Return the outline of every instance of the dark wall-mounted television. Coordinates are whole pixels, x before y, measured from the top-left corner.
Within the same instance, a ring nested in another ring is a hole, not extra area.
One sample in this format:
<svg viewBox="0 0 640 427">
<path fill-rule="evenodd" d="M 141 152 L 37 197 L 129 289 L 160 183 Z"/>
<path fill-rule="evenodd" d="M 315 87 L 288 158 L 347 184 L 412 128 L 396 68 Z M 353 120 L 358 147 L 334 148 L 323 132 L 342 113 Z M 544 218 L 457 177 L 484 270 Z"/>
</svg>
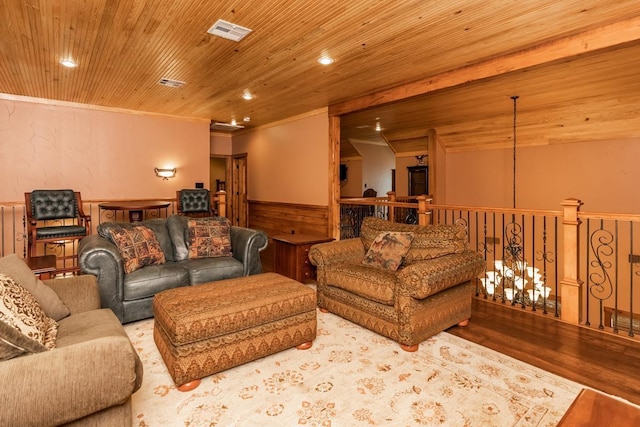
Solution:
<svg viewBox="0 0 640 427">
<path fill-rule="evenodd" d="M 347 181 L 347 165 L 345 164 L 340 164 L 340 181 Z"/>
</svg>

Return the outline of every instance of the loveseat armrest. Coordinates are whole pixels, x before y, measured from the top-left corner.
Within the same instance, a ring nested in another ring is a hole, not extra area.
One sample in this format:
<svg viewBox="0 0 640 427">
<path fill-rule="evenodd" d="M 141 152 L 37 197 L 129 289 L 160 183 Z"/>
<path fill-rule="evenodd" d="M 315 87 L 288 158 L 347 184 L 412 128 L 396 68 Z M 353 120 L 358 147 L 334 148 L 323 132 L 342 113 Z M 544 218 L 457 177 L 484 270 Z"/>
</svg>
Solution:
<svg viewBox="0 0 640 427">
<path fill-rule="evenodd" d="M 364 246 L 360 238 L 347 239 L 322 243 L 314 245 L 310 248 L 308 256 L 313 265 L 322 268 L 329 265 L 348 262 L 349 263 L 362 261 L 365 255 Z"/>
<path fill-rule="evenodd" d="M 61 299 L 69 309 L 72 315 L 78 313 L 92 310 L 100 308 L 100 296 L 98 287 L 96 277 L 92 275 L 81 275 L 60 279 L 52 279 L 44 281 L 45 285 L 51 287 Z"/>
<path fill-rule="evenodd" d="M 262 273 L 262 264 L 260 256 L 260 252 L 267 247 L 268 242 L 268 238 L 265 232 L 248 228 L 236 226 L 231 226 L 230 231 L 230 237 L 233 257 L 242 263 L 244 276 Z"/>
<path fill-rule="evenodd" d="M 82 273 L 89 274 L 96 276 L 100 294 L 101 306 L 105 308 L 111 308 L 121 321 L 124 319 L 124 310 L 122 302 L 124 299 L 124 262 L 116 246 L 108 239 L 96 234 L 85 237 L 80 241 L 78 249 L 78 261 Z"/>
<path fill-rule="evenodd" d="M 59 425 L 89 415 L 102 409 L 126 402 L 139 385 L 140 380 L 136 374 L 137 355 L 127 337 L 104 337 L 40 353 L 28 355 L 0 362 L 0 400 L 5 408 L 0 415 L 0 424 L 8 426 L 40 426 Z"/>
<path fill-rule="evenodd" d="M 485 261 L 480 253 L 472 251 L 466 251 L 462 253 L 447 255 L 415 263 L 404 268 L 398 273 L 399 285 L 398 291 L 399 295 L 408 296 L 418 299 L 423 299 L 444 290 L 477 277 L 485 267 Z"/>
</svg>

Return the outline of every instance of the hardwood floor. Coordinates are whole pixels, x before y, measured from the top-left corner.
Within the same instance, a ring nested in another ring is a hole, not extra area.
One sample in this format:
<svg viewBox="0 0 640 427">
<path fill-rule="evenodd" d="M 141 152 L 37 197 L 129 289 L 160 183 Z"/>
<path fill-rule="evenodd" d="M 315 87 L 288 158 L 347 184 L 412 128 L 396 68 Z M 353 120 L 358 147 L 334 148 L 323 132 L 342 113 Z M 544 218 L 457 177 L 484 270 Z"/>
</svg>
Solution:
<svg viewBox="0 0 640 427">
<path fill-rule="evenodd" d="M 604 333 L 584 327 L 568 324 L 557 320 L 551 315 L 545 316 L 474 298 L 472 316 L 469 326 L 464 328 L 454 327 L 446 331 L 558 375 L 612 395 L 618 396 L 640 405 L 640 342 L 619 336 Z"/>
</svg>

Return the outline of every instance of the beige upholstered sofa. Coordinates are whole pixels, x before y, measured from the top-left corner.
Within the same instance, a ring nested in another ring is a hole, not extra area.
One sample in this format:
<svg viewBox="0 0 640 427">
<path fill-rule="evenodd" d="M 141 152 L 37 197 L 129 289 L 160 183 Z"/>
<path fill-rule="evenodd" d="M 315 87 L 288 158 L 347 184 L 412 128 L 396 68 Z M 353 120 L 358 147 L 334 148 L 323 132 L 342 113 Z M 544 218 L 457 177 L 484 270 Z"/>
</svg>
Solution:
<svg viewBox="0 0 640 427">
<path fill-rule="evenodd" d="M 0 412 L 0 426 L 52 426 L 56 425 L 93 426 L 130 426 L 132 422 L 131 396 L 140 387 L 142 380 L 142 365 L 137 354 L 117 317 L 108 309 L 100 309 L 99 290 L 94 276 L 89 275 L 35 282 L 35 276 L 30 275 L 34 281 L 28 289 L 42 305 L 43 310 L 49 315 L 62 318 L 57 321 L 57 335 L 54 348 L 45 350 L 27 339 L 19 332 L 12 337 L 13 328 L 7 327 L 6 306 L 2 310 L 3 320 L 0 368 L 0 400 L 2 408 Z M 6 267 L 7 263 L 16 266 L 15 258 L 0 258 L 0 287 L 4 297 L 11 293 L 12 279 L 16 284 L 30 279 L 28 274 L 19 279 L 18 269 Z M 52 297 L 58 300 L 52 303 Z"/>
<path fill-rule="evenodd" d="M 318 304 L 321 310 L 331 312 L 396 341 L 407 351 L 416 351 L 420 342 L 437 333 L 456 324 L 465 325 L 471 315 L 472 281 L 486 266 L 481 254 L 468 250 L 466 230 L 463 226 L 451 225 L 422 226 L 393 223 L 373 217 L 366 217 L 362 223 L 360 237 L 314 245 L 308 255 L 312 263 L 317 266 L 318 294 Z M 387 260 L 378 263 L 369 250 L 373 245 L 375 249 L 380 246 L 380 237 L 390 242 L 392 247 L 400 247 L 399 239 L 409 232 L 414 239 L 406 247 L 406 254 L 395 264 Z"/>
</svg>

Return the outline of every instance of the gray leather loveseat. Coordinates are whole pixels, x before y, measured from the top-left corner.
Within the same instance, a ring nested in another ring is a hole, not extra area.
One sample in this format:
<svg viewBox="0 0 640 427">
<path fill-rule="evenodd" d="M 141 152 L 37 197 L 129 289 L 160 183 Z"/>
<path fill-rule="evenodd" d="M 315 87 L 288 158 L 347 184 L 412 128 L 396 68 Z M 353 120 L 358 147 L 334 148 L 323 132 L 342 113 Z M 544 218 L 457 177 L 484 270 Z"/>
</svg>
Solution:
<svg viewBox="0 0 640 427">
<path fill-rule="evenodd" d="M 96 275 L 99 284 L 102 307 L 111 308 L 122 323 L 153 317 L 152 304 L 154 295 L 162 290 L 261 273 L 262 267 L 259 252 L 267 247 L 268 239 L 264 232 L 241 227 L 231 226 L 230 233 L 232 257 L 224 257 L 188 259 L 188 247 L 185 239 L 189 217 L 172 215 L 165 219 L 153 219 L 132 224 L 126 223 L 103 223 L 98 226 L 98 234 L 85 237 L 80 242 L 78 251 L 79 265 L 82 273 Z M 133 227 L 137 225 L 145 225 L 153 230 L 164 253 L 166 261 L 160 265 L 148 265 L 130 273 L 125 273 L 123 261 L 117 246 L 108 238 L 110 227 Z"/>
</svg>

